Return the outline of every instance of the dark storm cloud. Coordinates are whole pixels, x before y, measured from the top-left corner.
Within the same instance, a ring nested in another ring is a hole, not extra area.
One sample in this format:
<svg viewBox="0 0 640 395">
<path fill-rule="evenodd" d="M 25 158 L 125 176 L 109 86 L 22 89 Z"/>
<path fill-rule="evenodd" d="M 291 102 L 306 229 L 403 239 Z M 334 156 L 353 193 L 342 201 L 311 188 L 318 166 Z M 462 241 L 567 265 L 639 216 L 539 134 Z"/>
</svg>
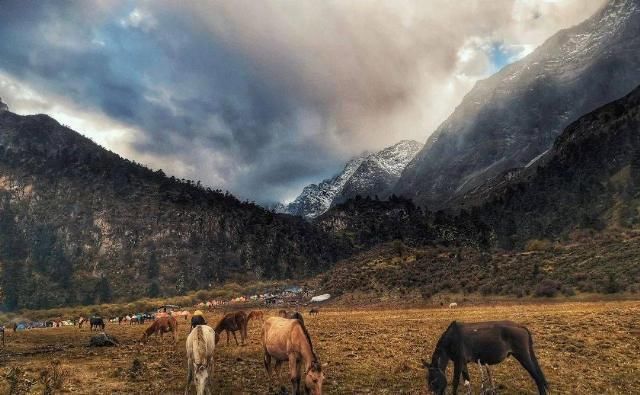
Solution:
<svg viewBox="0 0 640 395">
<path fill-rule="evenodd" d="M 589 6 L 573 12 L 570 6 L 527 0 L 472 1 L 454 5 L 449 1 L 416 2 L 403 0 L 397 2 L 243 1 L 190 2 L 140 1 L 45 1 L 36 3 L 14 0 L 0 2 L 0 94 L 14 110 L 25 112 L 68 110 L 69 123 L 82 118 L 93 129 L 113 130 L 114 139 L 104 138 L 109 148 L 178 176 L 202 180 L 205 184 L 228 189 L 242 197 L 264 202 L 289 198 L 306 183 L 331 175 L 353 154 L 385 146 L 403 138 L 423 139 L 451 110 L 471 85 L 493 68 L 496 60 L 490 46 L 495 42 L 520 52 L 520 44 L 537 44 L 553 32 L 588 15 L 601 0 L 588 0 Z M 582 0 L 566 0 L 574 9 Z"/>
</svg>

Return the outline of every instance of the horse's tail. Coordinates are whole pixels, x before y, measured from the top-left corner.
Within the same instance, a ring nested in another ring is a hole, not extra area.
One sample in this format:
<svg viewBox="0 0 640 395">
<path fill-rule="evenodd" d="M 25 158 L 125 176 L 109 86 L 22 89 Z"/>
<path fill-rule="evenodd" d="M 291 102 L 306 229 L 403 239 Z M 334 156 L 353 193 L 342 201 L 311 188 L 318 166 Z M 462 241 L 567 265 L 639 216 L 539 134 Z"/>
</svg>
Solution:
<svg viewBox="0 0 640 395">
<path fill-rule="evenodd" d="M 534 350 L 533 343 L 533 338 L 531 333 L 528 328 L 525 327 L 526 332 L 527 330 L 529 345 L 529 350 L 533 364 L 535 368 L 537 375 L 542 382 L 542 383 L 547 390 L 549 389 L 549 385 L 543 372 L 536 357 Z"/>
<path fill-rule="evenodd" d="M 202 326 L 196 326 L 196 343 L 194 359 L 195 363 L 200 364 L 204 360 L 206 360 L 207 352 L 207 344 L 205 340 L 203 331 Z"/>
</svg>

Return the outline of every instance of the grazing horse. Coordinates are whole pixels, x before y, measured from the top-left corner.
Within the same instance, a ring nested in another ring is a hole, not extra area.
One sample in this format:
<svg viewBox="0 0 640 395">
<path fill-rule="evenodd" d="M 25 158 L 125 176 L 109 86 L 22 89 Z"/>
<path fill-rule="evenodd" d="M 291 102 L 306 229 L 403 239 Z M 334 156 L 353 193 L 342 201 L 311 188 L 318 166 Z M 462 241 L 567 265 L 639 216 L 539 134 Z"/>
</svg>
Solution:
<svg viewBox="0 0 640 395">
<path fill-rule="evenodd" d="M 218 323 L 214 329 L 217 335 L 218 335 L 217 340 L 219 340 L 219 335 L 225 330 L 227 337 L 227 344 L 229 344 L 229 332 L 232 333 L 237 345 L 238 345 L 237 338 L 235 334 L 236 331 L 240 331 L 241 341 L 244 346 L 247 335 L 247 322 L 248 322 L 246 313 L 243 311 L 239 311 L 235 312 L 227 313 Z"/>
<path fill-rule="evenodd" d="M 250 312 L 247 317 L 247 323 L 252 319 L 257 320 L 264 321 L 264 315 L 262 311 L 258 310 L 254 310 Z"/>
<path fill-rule="evenodd" d="M 90 330 L 93 331 L 94 329 L 97 330 L 101 329 L 103 332 L 105 328 L 105 323 L 103 319 L 100 317 L 96 316 L 89 318 L 90 326 Z"/>
<path fill-rule="evenodd" d="M 83 324 L 88 321 L 87 319 L 83 317 L 79 317 L 78 323 L 78 327 L 81 328 L 82 328 Z"/>
<path fill-rule="evenodd" d="M 186 343 L 187 357 L 187 383 L 185 389 L 185 395 L 188 394 L 191 384 L 195 384 L 197 395 L 202 395 L 206 393 L 211 393 L 213 388 L 213 379 L 214 360 L 213 355 L 216 343 L 216 333 L 211 327 L 204 325 L 197 325 L 188 336 Z"/>
<path fill-rule="evenodd" d="M 295 319 L 299 320 L 302 324 L 304 324 L 304 320 L 302 315 L 300 312 L 296 311 L 291 311 L 281 310 L 278 312 L 278 316 L 284 318 L 291 319 Z"/>
<path fill-rule="evenodd" d="M 171 316 L 166 316 L 162 317 L 156 318 L 154 322 L 146 329 L 140 341 L 141 344 L 144 344 L 148 338 L 154 334 L 160 335 L 161 339 L 163 338 L 163 334 L 168 332 L 172 332 L 174 341 L 174 343 L 177 343 L 178 331 L 178 324 L 175 318 Z"/>
<path fill-rule="evenodd" d="M 449 307 L 450 309 L 458 307 L 458 304 L 455 302 L 453 302 L 449 304 Z"/>
<path fill-rule="evenodd" d="M 430 363 L 423 360 L 423 365 L 428 371 L 427 381 L 429 390 L 433 393 L 440 395 L 445 394 L 447 383 L 446 370 L 449 360 L 453 361 L 454 365 L 453 384 L 453 393 L 456 395 L 461 373 L 465 380 L 465 385 L 469 385 L 469 374 L 467 368 L 467 362 L 479 363 L 480 366 L 498 364 L 511 355 L 523 366 L 535 381 L 540 395 L 547 394 L 548 384 L 534 353 L 532 336 L 527 328 L 509 321 L 504 321 L 473 323 L 464 324 L 453 321 L 442 335 L 438 341 Z M 491 381 L 490 374 L 487 366 L 487 372 Z"/>
<path fill-rule="evenodd" d="M 287 319 L 279 317 L 270 317 L 265 321 L 262 331 L 262 341 L 264 353 L 264 363 L 270 382 L 273 382 L 272 376 L 271 359 L 275 359 L 275 369 L 278 380 L 280 379 L 280 368 L 283 362 L 289 361 L 289 375 L 292 387 L 292 394 L 301 394 L 301 378 L 304 382 L 303 387 L 305 392 L 315 395 L 322 395 L 322 384 L 324 377 L 319 359 L 314 351 L 310 336 L 303 324 L 297 320 Z"/>
<path fill-rule="evenodd" d="M 319 313 L 319 309 L 317 308 L 312 308 L 311 310 L 310 308 L 309 315 L 313 315 L 317 316 Z"/>
</svg>

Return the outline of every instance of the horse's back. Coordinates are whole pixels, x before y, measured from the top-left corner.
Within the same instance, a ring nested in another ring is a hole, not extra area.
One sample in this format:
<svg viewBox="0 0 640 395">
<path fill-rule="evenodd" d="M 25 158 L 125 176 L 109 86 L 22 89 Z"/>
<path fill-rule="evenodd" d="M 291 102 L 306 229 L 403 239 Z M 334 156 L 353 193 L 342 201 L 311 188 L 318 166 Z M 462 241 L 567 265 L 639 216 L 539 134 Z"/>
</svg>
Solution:
<svg viewBox="0 0 640 395">
<path fill-rule="evenodd" d="M 196 363 L 202 363 L 213 354 L 215 347 L 215 331 L 209 325 L 198 325 L 189 334 L 186 341 L 186 348 L 188 357 Z"/>
<path fill-rule="evenodd" d="M 291 341 L 291 334 L 295 325 L 299 325 L 298 321 L 279 317 L 271 317 L 266 319 L 263 325 L 263 345 L 266 351 L 272 356 L 278 360 L 287 360 L 289 348 Z"/>
</svg>

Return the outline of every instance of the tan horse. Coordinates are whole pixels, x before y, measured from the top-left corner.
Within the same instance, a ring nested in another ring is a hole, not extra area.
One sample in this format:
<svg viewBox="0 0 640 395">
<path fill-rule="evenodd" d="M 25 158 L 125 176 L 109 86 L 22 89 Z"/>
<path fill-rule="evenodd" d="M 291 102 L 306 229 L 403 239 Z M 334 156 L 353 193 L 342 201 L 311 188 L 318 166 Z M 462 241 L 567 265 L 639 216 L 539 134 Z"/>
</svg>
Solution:
<svg viewBox="0 0 640 395">
<path fill-rule="evenodd" d="M 227 335 L 227 344 L 229 344 L 229 332 L 232 333 L 237 345 L 239 344 L 237 338 L 235 334 L 236 331 L 240 331 L 241 339 L 243 346 L 247 337 L 247 322 L 248 322 L 246 313 L 243 311 L 239 311 L 235 312 L 227 313 L 218 323 L 214 329 L 217 335 L 216 340 L 217 342 L 219 340 L 219 336 L 224 330 Z"/>
<path fill-rule="evenodd" d="M 264 363 L 270 382 L 273 382 L 271 364 L 271 358 L 275 359 L 275 369 L 278 380 L 280 379 L 280 366 L 284 361 L 289 361 L 289 375 L 292 387 L 292 394 L 301 394 L 301 368 L 303 369 L 304 391 L 313 395 L 322 395 L 322 384 L 324 377 L 320 363 L 313 349 L 311 339 L 304 325 L 299 320 L 276 317 L 270 317 L 264 322 L 262 333 L 262 340 L 264 352 Z"/>
<path fill-rule="evenodd" d="M 187 383 L 185 389 L 185 395 L 188 394 L 191 384 L 195 384 L 197 395 L 202 395 L 206 393 L 211 393 L 213 389 L 213 378 L 214 360 L 213 355 L 216 342 L 216 333 L 212 328 L 206 325 L 198 325 L 188 336 L 186 343 L 187 357 Z"/>
<path fill-rule="evenodd" d="M 141 339 L 141 344 L 145 343 L 148 338 L 154 334 L 160 335 L 161 339 L 163 338 L 163 334 L 168 332 L 172 332 L 174 340 L 174 343 L 177 343 L 178 329 L 178 324 L 175 318 L 171 316 L 164 316 L 164 317 L 155 318 L 157 319 L 145 330 Z"/>
</svg>

